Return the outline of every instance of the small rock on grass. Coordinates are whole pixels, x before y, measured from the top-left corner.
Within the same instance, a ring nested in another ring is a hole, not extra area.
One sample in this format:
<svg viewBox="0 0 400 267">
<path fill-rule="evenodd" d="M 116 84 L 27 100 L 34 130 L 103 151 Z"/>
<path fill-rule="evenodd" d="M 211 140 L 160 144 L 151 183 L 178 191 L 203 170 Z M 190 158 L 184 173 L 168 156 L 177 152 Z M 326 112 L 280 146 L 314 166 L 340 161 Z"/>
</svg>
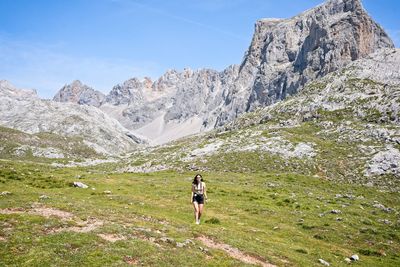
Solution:
<svg viewBox="0 0 400 267">
<path fill-rule="evenodd" d="M 39 199 L 43 200 L 41 199 L 49 199 L 50 197 L 46 195 L 40 195 L 39 198 Z"/>
<path fill-rule="evenodd" d="M 358 261 L 359 260 L 359 256 L 355 254 L 353 255 L 349 258 L 353 261 Z"/>
<path fill-rule="evenodd" d="M 204 248 L 200 246 L 199 248 L 202 252 L 207 253 L 208 253 L 208 249 L 206 248 Z"/>
<path fill-rule="evenodd" d="M 330 264 L 326 261 L 322 259 L 317 260 L 322 264 L 326 266 L 330 266 Z"/>
<path fill-rule="evenodd" d="M 81 182 L 73 182 L 73 186 L 75 187 L 82 188 L 87 188 L 89 187 L 85 184 Z"/>
<path fill-rule="evenodd" d="M 11 195 L 12 193 L 8 191 L 4 191 L 0 193 L 1 196 Z"/>
</svg>

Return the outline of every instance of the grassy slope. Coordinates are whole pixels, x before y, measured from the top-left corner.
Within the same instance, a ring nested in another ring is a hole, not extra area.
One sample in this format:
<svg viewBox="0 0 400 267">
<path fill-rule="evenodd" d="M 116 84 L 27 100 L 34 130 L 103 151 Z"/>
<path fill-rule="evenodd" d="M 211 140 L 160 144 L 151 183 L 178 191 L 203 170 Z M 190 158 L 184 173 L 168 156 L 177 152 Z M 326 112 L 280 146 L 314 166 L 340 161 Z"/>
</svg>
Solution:
<svg viewBox="0 0 400 267">
<path fill-rule="evenodd" d="M 46 163 L 53 162 L 66 162 L 69 160 L 87 158 L 97 158 L 101 156 L 91 148 L 84 144 L 82 139 L 77 137 L 64 137 L 51 133 L 44 133 L 30 134 L 17 130 L 1 126 L 0 127 L 0 159 L 9 159 L 13 158 L 17 160 L 32 160 Z M 35 157 L 32 152 L 32 148 L 40 148 L 45 149 L 50 147 L 57 149 L 62 152 L 66 157 L 62 159 L 51 159 L 43 157 Z M 22 146 L 29 146 L 25 153 L 21 153 L 20 155 L 16 154 L 15 150 Z"/>
<path fill-rule="evenodd" d="M 0 209 L 21 207 L 29 210 L 34 203 L 39 202 L 47 206 L 72 212 L 77 217 L 69 221 L 26 214 L 0 214 L 0 265 L 45 265 L 124 266 L 129 258 L 147 266 L 192 266 L 200 264 L 210 266 L 243 266 L 242 262 L 233 259 L 221 251 L 211 249 L 207 254 L 198 247 L 205 246 L 194 238 L 202 234 L 280 266 L 319 266 L 318 259 L 322 258 L 335 266 L 346 266 L 344 258 L 356 253 L 362 259 L 352 265 L 365 266 L 400 266 L 400 199 L 398 178 L 388 175 L 367 178 L 363 174 L 366 163 L 374 153 L 366 155 L 359 146 L 374 147 L 379 151 L 390 144 L 399 149 L 399 144 L 366 134 L 365 130 L 375 126 L 381 129 L 399 129 L 388 103 L 399 100 L 386 92 L 382 85 L 366 80 L 349 79 L 345 87 L 346 92 L 324 99 L 331 104 L 341 104 L 344 100 L 347 108 L 330 111 L 317 106 L 310 111 L 300 109 L 309 106 L 326 86 L 324 82 L 315 82 L 299 94 L 270 108 L 246 114 L 234 122 L 228 132 L 215 131 L 192 137 L 185 138 L 151 150 L 138 152 L 117 164 L 106 164 L 94 167 L 57 169 L 48 167 L 47 160 L 28 157 L 18 161 L 11 161 L 16 158 L 4 149 L 0 166 L 0 191 L 11 191 L 11 195 L 0 196 Z M 284 158 L 264 151 L 242 152 L 226 152 L 226 148 L 233 144 L 238 147 L 254 144 L 255 132 L 267 138 L 279 136 L 295 145 L 300 142 L 314 143 L 317 154 L 313 159 Z M 208 185 L 210 201 L 206 205 L 205 216 L 200 226 L 193 224 L 192 206 L 189 202 L 191 180 L 195 173 L 186 171 L 193 166 L 201 169 Z M 129 165 L 136 166 L 146 164 L 150 166 L 165 165 L 172 166 L 178 170 L 143 174 L 114 173 L 116 169 Z M 51 234 L 51 230 L 77 225 L 81 221 L 90 221 L 92 217 L 104 221 L 104 225 L 88 233 L 63 232 Z M 220 141 L 225 143 L 217 154 L 190 157 L 192 151 Z M 22 133 L 1 129 L 4 133 L 1 140 L 12 146 L 20 144 Z M 196 241 L 196 245 L 181 248 L 159 240 L 164 235 L 180 242 L 188 238 Z M 98 233 L 119 234 L 127 238 L 113 243 L 99 238 Z M 345 99 L 361 87 L 375 93 L 363 98 Z M 71 187 L 69 183 L 78 180 L 97 189 L 79 189 Z M 60 147 L 67 142 L 60 142 L 50 136 L 39 137 L 41 141 L 54 140 L 51 146 Z M 394 210 L 388 213 L 372 205 L 379 203 Z M 291 119 L 299 123 L 293 127 L 282 125 Z M 38 199 L 41 194 L 49 195 L 49 199 Z M 341 214 L 331 214 L 330 210 L 341 210 Z M 374 181 L 375 187 L 361 186 Z M 335 196 L 338 194 L 355 196 L 350 198 Z M 399 92 L 399 87 L 393 87 L 392 92 Z M 104 194 L 103 190 L 110 190 L 112 194 Z M 378 103 L 381 110 L 377 110 L 374 103 Z M 41 164 L 26 161 L 41 161 Z M 375 99 L 378 92 L 382 97 Z"/>
<path fill-rule="evenodd" d="M 345 265 L 344 258 L 357 253 L 362 259 L 354 265 L 365 266 L 399 266 L 400 239 L 398 211 L 387 213 L 372 206 L 375 201 L 398 210 L 400 206 L 400 197 L 398 193 L 385 193 L 373 188 L 334 183 L 330 181 L 291 173 L 270 174 L 265 172 L 251 173 L 203 173 L 209 188 L 209 201 L 206 205 L 203 222 L 200 226 L 193 224 L 192 206 L 189 202 L 191 180 L 194 173 L 163 172 L 148 174 L 124 174 L 104 173 L 93 168 L 52 169 L 44 165 L 13 163 L 9 161 L 1 161 L 1 191 L 6 190 L 13 194 L 0 197 L 0 208 L 17 207 L 28 208 L 35 202 L 71 212 L 79 218 L 66 223 L 58 219 L 26 214 L 0 214 L 0 236 L 6 240 L 0 241 L 0 265 L 35 266 L 61 265 L 126 266 L 124 259 L 129 256 L 146 266 L 193 266 L 199 264 L 210 266 L 237 266 L 242 264 L 220 251 L 211 249 L 208 253 L 202 252 L 198 246 L 205 246 L 197 241 L 195 246 L 178 248 L 173 244 L 159 242 L 161 249 L 154 244 L 136 237 L 145 235 L 160 238 L 163 233 L 179 242 L 203 234 L 236 247 L 247 253 L 260 257 L 280 266 L 318 266 L 317 258 L 322 258 L 336 266 Z M 50 234 L 49 230 L 76 224 L 75 220 L 88 220 L 92 216 L 106 223 L 92 232 L 84 233 L 64 232 Z M 99 238 L 96 233 L 117 233 L 129 238 L 112 243 Z M 70 187 L 69 183 L 78 180 L 97 189 L 81 189 Z M 336 194 L 352 194 L 355 198 L 335 198 Z M 341 210 L 342 214 L 330 214 L 333 209 Z M 392 224 L 383 224 L 379 219 L 388 219 Z M 49 199 L 38 199 L 41 194 L 48 195 Z M 111 190 L 111 195 L 102 194 L 104 190 Z M 213 218 L 217 223 L 204 223 Z M 152 232 L 145 231 L 138 227 L 152 229 Z M 336 221 L 337 216 L 343 221 Z"/>
</svg>

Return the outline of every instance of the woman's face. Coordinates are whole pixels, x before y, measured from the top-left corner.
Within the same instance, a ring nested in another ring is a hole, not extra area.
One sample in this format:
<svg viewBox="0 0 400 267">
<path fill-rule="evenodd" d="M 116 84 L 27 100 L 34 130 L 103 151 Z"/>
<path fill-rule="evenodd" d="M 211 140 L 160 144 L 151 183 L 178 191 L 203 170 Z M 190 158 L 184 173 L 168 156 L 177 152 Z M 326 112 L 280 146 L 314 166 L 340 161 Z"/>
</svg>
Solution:
<svg viewBox="0 0 400 267">
<path fill-rule="evenodd" d="M 196 176 L 196 181 L 199 182 L 201 181 L 201 176 L 197 175 L 199 176 Z"/>
</svg>

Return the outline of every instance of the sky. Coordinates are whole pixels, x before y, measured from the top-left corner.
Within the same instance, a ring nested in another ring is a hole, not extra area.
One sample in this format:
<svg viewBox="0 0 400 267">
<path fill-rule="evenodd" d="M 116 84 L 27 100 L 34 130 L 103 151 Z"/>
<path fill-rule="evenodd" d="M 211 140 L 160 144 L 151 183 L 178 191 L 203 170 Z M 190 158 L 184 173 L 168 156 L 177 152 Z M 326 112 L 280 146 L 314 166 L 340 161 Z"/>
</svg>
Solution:
<svg viewBox="0 0 400 267">
<path fill-rule="evenodd" d="M 66 1 L 42 0 L 0 0 L 0 80 L 8 80 L 19 88 L 36 89 L 40 97 L 51 98 L 64 85 L 78 79 L 97 90 L 107 93 L 117 84 L 133 77 L 142 78 L 146 76 L 156 79 L 169 69 L 177 70 L 207 68 L 222 70 L 232 64 L 239 64 L 251 40 L 256 20 L 262 18 L 288 18 L 324 2 L 321 0 L 139 0 L 70 0 Z M 363 5 L 370 15 L 385 29 L 395 42 L 397 48 L 400 44 L 400 0 L 363 0 Z"/>
</svg>

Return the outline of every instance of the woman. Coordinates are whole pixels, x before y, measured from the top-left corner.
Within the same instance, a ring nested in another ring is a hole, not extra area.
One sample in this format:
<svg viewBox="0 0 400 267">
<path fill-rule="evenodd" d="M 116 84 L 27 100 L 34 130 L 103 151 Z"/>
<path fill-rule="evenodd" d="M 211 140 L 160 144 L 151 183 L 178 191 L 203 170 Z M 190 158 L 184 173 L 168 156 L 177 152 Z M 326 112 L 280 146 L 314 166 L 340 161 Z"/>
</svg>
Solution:
<svg viewBox="0 0 400 267">
<path fill-rule="evenodd" d="M 202 214 L 204 204 L 204 200 L 207 200 L 206 188 L 206 184 L 203 181 L 203 177 L 199 174 L 197 174 L 194 178 L 193 183 L 192 181 L 192 186 L 191 203 L 193 203 L 196 224 L 200 224 L 200 218 Z"/>
</svg>

